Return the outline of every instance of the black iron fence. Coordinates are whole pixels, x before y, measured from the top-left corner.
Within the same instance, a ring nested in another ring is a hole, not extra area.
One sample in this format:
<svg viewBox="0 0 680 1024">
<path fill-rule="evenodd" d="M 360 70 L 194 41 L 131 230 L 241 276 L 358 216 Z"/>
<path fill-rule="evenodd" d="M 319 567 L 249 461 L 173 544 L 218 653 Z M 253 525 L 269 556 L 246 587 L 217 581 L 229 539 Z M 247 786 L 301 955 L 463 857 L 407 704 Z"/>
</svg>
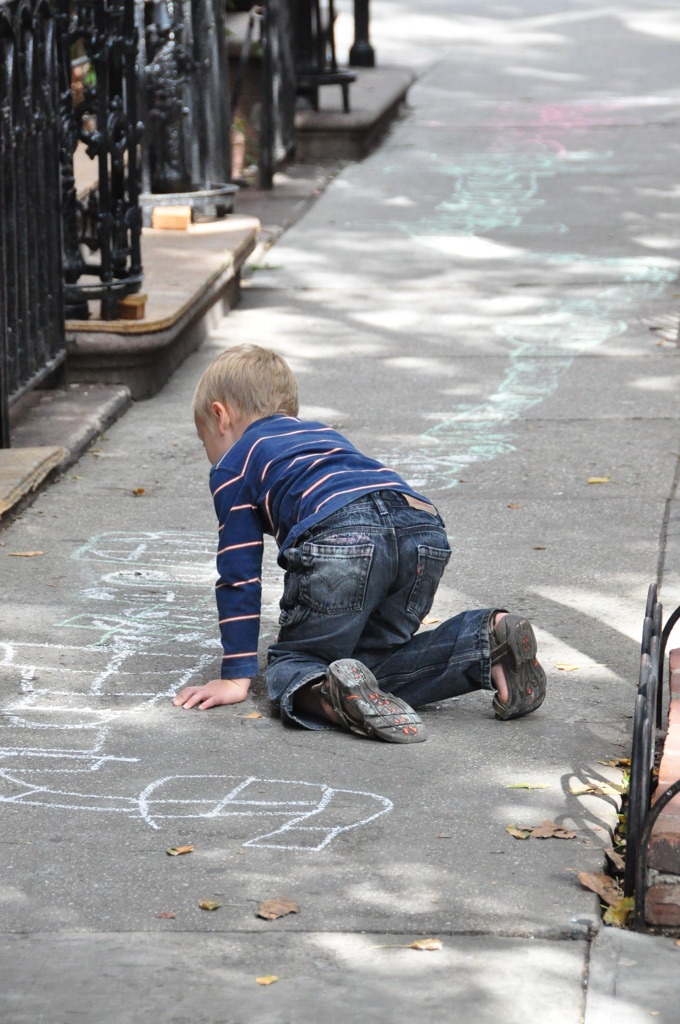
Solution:
<svg viewBox="0 0 680 1024">
<path fill-rule="evenodd" d="M 137 87 L 135 62 L 137 50 L 134 0 L 56 0 L 59 22 L 60 68 L 62 129 L 61 138 L 64 235 L 64 265 L 66 316 L 75 319 L 88 319 L 91 301 L 100 300 L 99 314 L 103 320 L 115 318 L 120 297 L 138 290 L 142 281 L 138 151 L 142 128 L 137 118 Z M 83 198 L 78 193 L 74 172 L 74 155 L 78 146 L 96 163 L 96 183 Z M 72 68 L 75 62 L 82 72 L 73 84 Z"/>
<path fill-rule="evenodd" d="M 680 791 L 680 779 L 667 788 L 652 806 L 656 735 L 663 723 L 663 671 L 666 648 L 672 631 L 680 617 L 679 606 L 662 627 L 662 607 L 657 598 L 657 586 L 653 584 L 649 587 L 642 634 L 639 677 L 634 716 L 626 829 L 626 851 L 624 885 L 624 896 L 634 897 L 633 925 L 638 929 L 644 929 L 649 845 L 653 828 L 661 812 Z"/>
<path fill-rule="evenodd" d="M 65 356 L 61 259 L 62 229 L 60 214 L 58 58 L 54 4 L 47 0 L 1 0 L 0 9 L 0 446 L 9 447 L 9 404 L 56 369 Z"/>
<path fill-rule="evenodd" d="M 136 23 L 139 40 L 137 63 L 138 92 L 146 131 L 142 157 L 142 205 L 148 222 L 152 208 L 160 205 L 177 204 L 189 205 L 203 214 L 220 215 L 231 211 L 236 187 L 231 183 L 230 110 L 224 0 L 136 0 Z"/>
</svg>

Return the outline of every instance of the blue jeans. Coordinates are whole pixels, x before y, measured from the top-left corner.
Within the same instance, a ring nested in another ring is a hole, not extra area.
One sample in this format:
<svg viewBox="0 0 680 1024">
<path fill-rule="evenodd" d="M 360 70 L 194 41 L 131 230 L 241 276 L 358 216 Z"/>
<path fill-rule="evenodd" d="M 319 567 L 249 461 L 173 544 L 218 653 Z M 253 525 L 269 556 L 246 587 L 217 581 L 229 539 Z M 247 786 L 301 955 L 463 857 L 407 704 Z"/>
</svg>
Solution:
<svg viewBox="0 0 680 1024">
<path fill-rule="evenodd" d="M 438 585 L 451 553 L 442 521 L 438 515 L 410 506 L 402 493 L 382 490 L 357 499 L 312 528 L 278 558 L 286 568 L 277 642 L 269 648 L 265 678 L 271 699 L 280 706 L 282 719 L 311 729 L 330 728 L 332 724 L 293 709 L 294 693 L 301 687 L 324 678 L 328 664 L 338 658 L 357 658 L 373 671 L 382 689 L 416 706 L 486 688 L 491 690 L 489 624 L 493 608 L 462 612 L 431 630 L 415 634 L 430 609 Z"/>
</svg>

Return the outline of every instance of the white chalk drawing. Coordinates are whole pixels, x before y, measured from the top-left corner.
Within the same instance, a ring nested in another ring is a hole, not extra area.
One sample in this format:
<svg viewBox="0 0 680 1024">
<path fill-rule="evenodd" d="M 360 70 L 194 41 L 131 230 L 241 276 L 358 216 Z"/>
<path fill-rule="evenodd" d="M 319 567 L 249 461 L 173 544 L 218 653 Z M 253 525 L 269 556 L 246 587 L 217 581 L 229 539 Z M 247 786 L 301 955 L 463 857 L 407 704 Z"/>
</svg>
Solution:
<svg viewBox="0 0 680 1024">
<path fill-rule="evenodd" d="M 118 727 L 168 701 L 183 686 L 203 680 L 215 666 L 220 648 L 210 590 L 203 582 L 205 575 L 214 580 L 212 538 L 192 533 L 185 549 L 180 544 L 187 535 L 179 532 L 113 533 L 93 537 L 73 557 L 104 563 L 123 563 L 127 568 L 106 573 L 99 584 L 84 591 L 87 611 L 74 612 L 56 624 L 62 637 L 74 638 L 72 643 L 0 642 L 0 682 L 4 693 L 16 692 L 5 700 L 0 717 L 0 804 L 129 816 L 156 830 L 183 819 L 229 819 L 229 835 L 245 846 L 314 853 L 323 850 L 341 833 L 363 827 L 392 810 L 392 801 L 378 794 L 334 787 L 325 783 L 212 774 L 198 775 L 178 774 L 156 779 L 136 794 L 124 768 L 144 763 L 142 758 L 113 752 Z M 272 602 L 282 574 L 269 552 L 263 572 L 263 588 Z"/>
</svg>

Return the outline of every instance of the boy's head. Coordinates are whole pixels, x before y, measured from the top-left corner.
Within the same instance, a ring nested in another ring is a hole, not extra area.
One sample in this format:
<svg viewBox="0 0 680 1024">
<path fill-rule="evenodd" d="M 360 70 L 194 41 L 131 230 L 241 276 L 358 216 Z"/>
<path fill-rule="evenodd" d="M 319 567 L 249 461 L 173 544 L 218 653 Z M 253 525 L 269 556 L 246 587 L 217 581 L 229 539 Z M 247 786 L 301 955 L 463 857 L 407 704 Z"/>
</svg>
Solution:
<svg viewBox="0 0 680 1024">
<path fill-rule="evenodd" d="M 279 413 L 296 416 L 298 412 L 298 391 L 296 378 L 283 358 L 271 350 L 253 344 L 243 344 L 227 349 L 210 364 L 201 377 L 194 396 L 193 408 L 196 423 L 210 424 L 212 418 L 212 405 L 216 402 L 228 407 L 239 419 L 250 421 Z"/>
</svg>

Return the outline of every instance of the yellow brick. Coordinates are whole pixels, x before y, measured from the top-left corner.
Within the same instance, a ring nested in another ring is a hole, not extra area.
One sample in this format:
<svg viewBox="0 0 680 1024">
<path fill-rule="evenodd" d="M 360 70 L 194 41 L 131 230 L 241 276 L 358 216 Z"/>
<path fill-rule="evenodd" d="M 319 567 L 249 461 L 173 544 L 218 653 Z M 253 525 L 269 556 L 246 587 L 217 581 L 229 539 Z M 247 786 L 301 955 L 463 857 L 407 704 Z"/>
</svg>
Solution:
<svg viewBox="0 0 680 1024">
<path fill-rule="evenodd" d="M 188 205 L 164 206 L 154 207 L 152 214 L 152 228 L 166 230 L 188 230 L 192 220 L 192 208 Z"/>
</svg>

